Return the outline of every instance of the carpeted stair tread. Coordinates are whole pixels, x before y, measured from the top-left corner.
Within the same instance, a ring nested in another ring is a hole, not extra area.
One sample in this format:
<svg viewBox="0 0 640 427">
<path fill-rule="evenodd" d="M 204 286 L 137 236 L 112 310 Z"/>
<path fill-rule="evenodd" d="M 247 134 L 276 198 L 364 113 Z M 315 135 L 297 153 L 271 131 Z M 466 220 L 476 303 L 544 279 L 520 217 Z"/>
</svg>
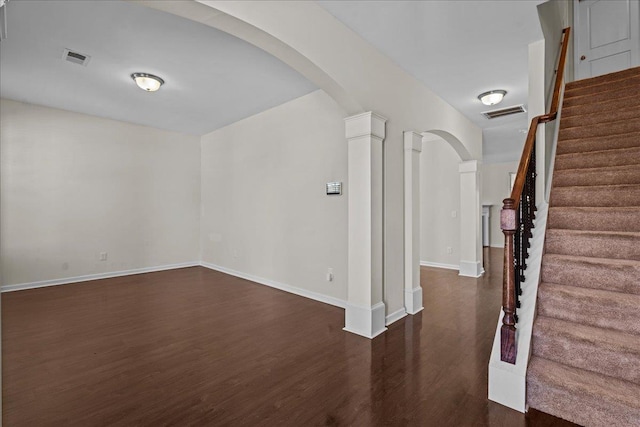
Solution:
<svg viewBox="0 0 640 427">
<path fill-rule="evenodd" d="M 533 355 L 529 363 L 527 375 L 527 403 L 533 408 L 568 420 L 578 424 L 588 426 L 627 427 L 640 425 L 640 386 L 631 382 L 608 376 L 571 367 L 538 357 Z"/>
<path fill-rule="evenodd" d="M 595 100 L 591 99 L 586 103 L 587 99 L 583 99 L 584 103 L 577 103 L 571 106 L 563 105 L 561 113 L 561 118 L 568 118 L 583 115 L 606 113 L 626 109 L 635 109 L 640 105 L 640 101 L 636 95 L 631 94 L 627 95 L 620 95 L 616 98 Z"/>
<path fill-rule="evenodd" d="M 582 125 L 578 125 L 571 127 L 564 125 L 561 128 L 559 135 L 559 140 L 604 136 L 615 134 L 620 134 L 640 131 L 640 120 L 621 119 L 616 121 L 601 123 L 589 123 L 585 121 Z"/>
<path fill-rule="evenodd" d="M 560 170 L 553 174 L 553 185 L 557 187 L 570 186 L 605 185 L 628 184 L 640 184 L 640 164 L 629 165 L 606 167 L 571 169 Z"/>
<path fill-rule="evenodd" d="M 602 97 L 606 99 L 605 94 L 609 92 L 613 88 L 617 89 L 640 85 L 640 74 L 636 74 L 625 78 L 619 78 L 613 81 L 597 82 L 592 82 L 592 84 L 578 86 L 567 84 L 564 95 L 564 99 L 580 96 L 588 95 L 595 98 Z"/>
<path fill-rule="evenodd" d="M 629 78 L 633 78 L 636 76 L 640 75 L 640 67 L 634 67 L 628 69 L 599 76 L 578 80 L 566 84 L 565 90 L 568 91 L 578 88 L 606 83 L 619 82 Z"/>
<path fill-rule="evenodd" d="M 599 328 L 542 316 L 538 316 L 535 322 L 533 354 L 542 358 L 586 370 L 626 380 L 640 385 L 640 335 L 625 333 L 608 329 Z"/>
<path fill-rule="evenodd" d="M 545 316 L 577 323 L 581 323 L 586 325 L 612 329 L 623 332 L 640 335 L 640 295 L 629 294 L 567 285 L 542 282 L 539 286 L 538 293 L 538 315 Z"/>
<path fill-rule="evenodd" d="M 582 287 L 631 294 L 640 295 L 640 261 L 619 259 L 586 257 L 556 254 L 545 254 L 542 261 L 541 280 L 547 283 L 564 284 L 577 287 Z"/>
<path fill-rule="evenodd" d="M 580 138 L 558 141 L 557 150 L 557 155 L 573 153 L 581 153 L 595 151 L 601 151 L 626 148 L 640 147 L 640 132 L 631 132 L 631 133 L 612 135 L 604 137 L 596 137 Z"/>
<path fill-rule="evenodd" d="M 555 165 L 555 170 L 572 169 L 603 167 L 620 166 L 634 164 L 640 164 L 640 147 L 625 148 L 596 151 L 584 153 L 577 153 L 561 154 L 556 156 Z"/>
<path fill-rule="evenodd" d="M 579 230 L 602 231 L 627 231 L 640 232 L 640 206 L 636 207 L 554 207 L 550 208 L 547 222 L 548 229 L 566 229 Z"/>
<path fill-rule="evenodd" d="M 571 230 L 557 229 L 548 229 L 545 238 L 545 253 L 552 253 L 568 255 L 603 258 L 627 259 L 640 261 L 640 232 L 600 231 Z"/>
<path fill-rule="evenodd" d="M 562 126 L 569 128 L 584 126 L 586 122 L 590 125 L 616 122 L 622 120 L 640 120 L 640 102 L 639 105 L 620 109 L 612 110 L 605 112 L 595 112 L 588 114 L 576 114 L 562 115 Z"/>
<path fill-rule="evenodd" d="M 560 187 L 552 188 L 550 196 L 550 207 L 616 207 L 640 206 L 640 185 L 636 184 L 625 184 L 623 185 L 576 186 Z"/>
<path fill-rule="evenodd" d="M 631 87 L 614 88 L 607 92 L 608 99 L 622 99 L 629 100 L 626 102 L 617 102 L 613 104 L 620 108 L 624 107 L 626 105 L 637 105 L 638 100 L 633 98 L 640 96 L 640 86 L 629 86 Z M 594 97 L 590 95 L 584 95 L 578 96 L 563 99 L 563 110 L 565 107 L 569 108 L 575 106 L 589 103 L 598 102 L 598 99 L 594 99 Z"/>
</svg>

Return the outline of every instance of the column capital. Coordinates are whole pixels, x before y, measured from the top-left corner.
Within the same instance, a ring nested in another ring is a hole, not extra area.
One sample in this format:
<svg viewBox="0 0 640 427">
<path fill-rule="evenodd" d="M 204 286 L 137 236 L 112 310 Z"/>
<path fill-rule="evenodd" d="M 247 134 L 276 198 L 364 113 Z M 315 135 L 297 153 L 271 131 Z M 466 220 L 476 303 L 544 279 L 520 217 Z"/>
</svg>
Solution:
<svg viewBox="0 0 640 427">
<path fill-rule="evenodd" d="M 468 161 L 464 161 L 460 163 L 459 164 L 459 173 L 463 173 L 478 172 L 479 162 L 478 160 L 470 160 Z"/>
<path fill-rule="evenodd" d="M 351 139 L 366 136 L 374 136 L 381 139 L 385 139 L 385 124 L 387 119 L 373 112 L 367 112 L 345 118 L 345 133 L 347 139 Z"/>
<path fill-rule="evenodd" d="M 419 133 L 411 131 L 404 131 L 404 151 L 408 151 L 412 150 L 419 153 L 422 151 L 422 142 L 423 136 Z"/>
</svg>

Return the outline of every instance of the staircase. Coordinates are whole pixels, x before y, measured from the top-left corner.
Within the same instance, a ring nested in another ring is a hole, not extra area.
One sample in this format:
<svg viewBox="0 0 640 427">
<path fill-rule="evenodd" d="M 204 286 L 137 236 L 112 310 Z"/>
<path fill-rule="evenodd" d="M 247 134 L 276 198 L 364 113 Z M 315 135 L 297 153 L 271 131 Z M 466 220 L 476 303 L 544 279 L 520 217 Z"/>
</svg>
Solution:
<svg viewBox="0 0 640 427">
<path fill-rule="evenodd" d="M 563 105 L 541 275 L 542 279 L 538 292 L 537 317 L 533 328 L 532 354 L 527 375 L 527 400 L 530 407 L 587 426 L 640 426 L 640 67 L 567 84 Z"/>
</svg>

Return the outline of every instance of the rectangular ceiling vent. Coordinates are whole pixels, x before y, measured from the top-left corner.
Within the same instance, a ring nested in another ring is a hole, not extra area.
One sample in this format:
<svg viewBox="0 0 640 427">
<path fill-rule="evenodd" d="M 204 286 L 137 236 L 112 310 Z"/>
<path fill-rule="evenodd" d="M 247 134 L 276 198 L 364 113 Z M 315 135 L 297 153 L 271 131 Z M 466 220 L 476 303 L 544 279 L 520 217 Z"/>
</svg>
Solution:
<svg viewBox="0 0 640 427">
<path fill-rule="evenodd" d="M 91 58 L 90 56 L 68 49 L 65 49 L 63 55 L 63 59 L 69 62 L 80 65 L 86 66 Z"/>
<path fill-rule="evenodd" d="M 481 113 L 488 119 L 493 119 L 510 115 L 515 114 L 522 113 L 526 112 L 526 111 L 523 105 L 516 105 L 518 106 L 513 106 L 497 110 L 489 111 Z"/>
</svg>

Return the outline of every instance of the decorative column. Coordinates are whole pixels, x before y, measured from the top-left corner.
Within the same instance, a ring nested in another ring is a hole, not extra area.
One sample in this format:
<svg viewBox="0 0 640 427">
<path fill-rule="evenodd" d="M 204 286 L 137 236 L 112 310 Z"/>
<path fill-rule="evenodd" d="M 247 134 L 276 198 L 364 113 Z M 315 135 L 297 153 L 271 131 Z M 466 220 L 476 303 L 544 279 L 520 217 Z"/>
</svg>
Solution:
<svg viewBox="0 0 640 427">
<path fill-rule="evenodd" d="M 480 179 L 477 160 L 463 161 L 459 164 L 460 180 L 460 195 L 461 199 L 460 208 L 460 263 L 459 276 L 480 277 L 484 272 L 482 264 L 481 212 L 480 197 Z"/>
<path fill-rule="evenodd" d="M 420 166 L 420 154 L 422 150 L 422 135 L 408 130 L 404 135 L 404 246 L 405 250 L 404 263 L 404 304 L 407 314 L 415 314 L 423 309 L 422 296 L 422 289 L 420 285 Z"/>
<path fill-rule="evenodd" d="M 345 314 L 345 330 L 369 338 L 373 338 L 386 330 L 385 323 L 386 310 L 383 301 L 383 156 L 382 146 L 385 135 L 385 127 L 386 119 L 372 112 L 345 118 L 346 137 L 348 141 L 348 299 Z"/>
</svg>

